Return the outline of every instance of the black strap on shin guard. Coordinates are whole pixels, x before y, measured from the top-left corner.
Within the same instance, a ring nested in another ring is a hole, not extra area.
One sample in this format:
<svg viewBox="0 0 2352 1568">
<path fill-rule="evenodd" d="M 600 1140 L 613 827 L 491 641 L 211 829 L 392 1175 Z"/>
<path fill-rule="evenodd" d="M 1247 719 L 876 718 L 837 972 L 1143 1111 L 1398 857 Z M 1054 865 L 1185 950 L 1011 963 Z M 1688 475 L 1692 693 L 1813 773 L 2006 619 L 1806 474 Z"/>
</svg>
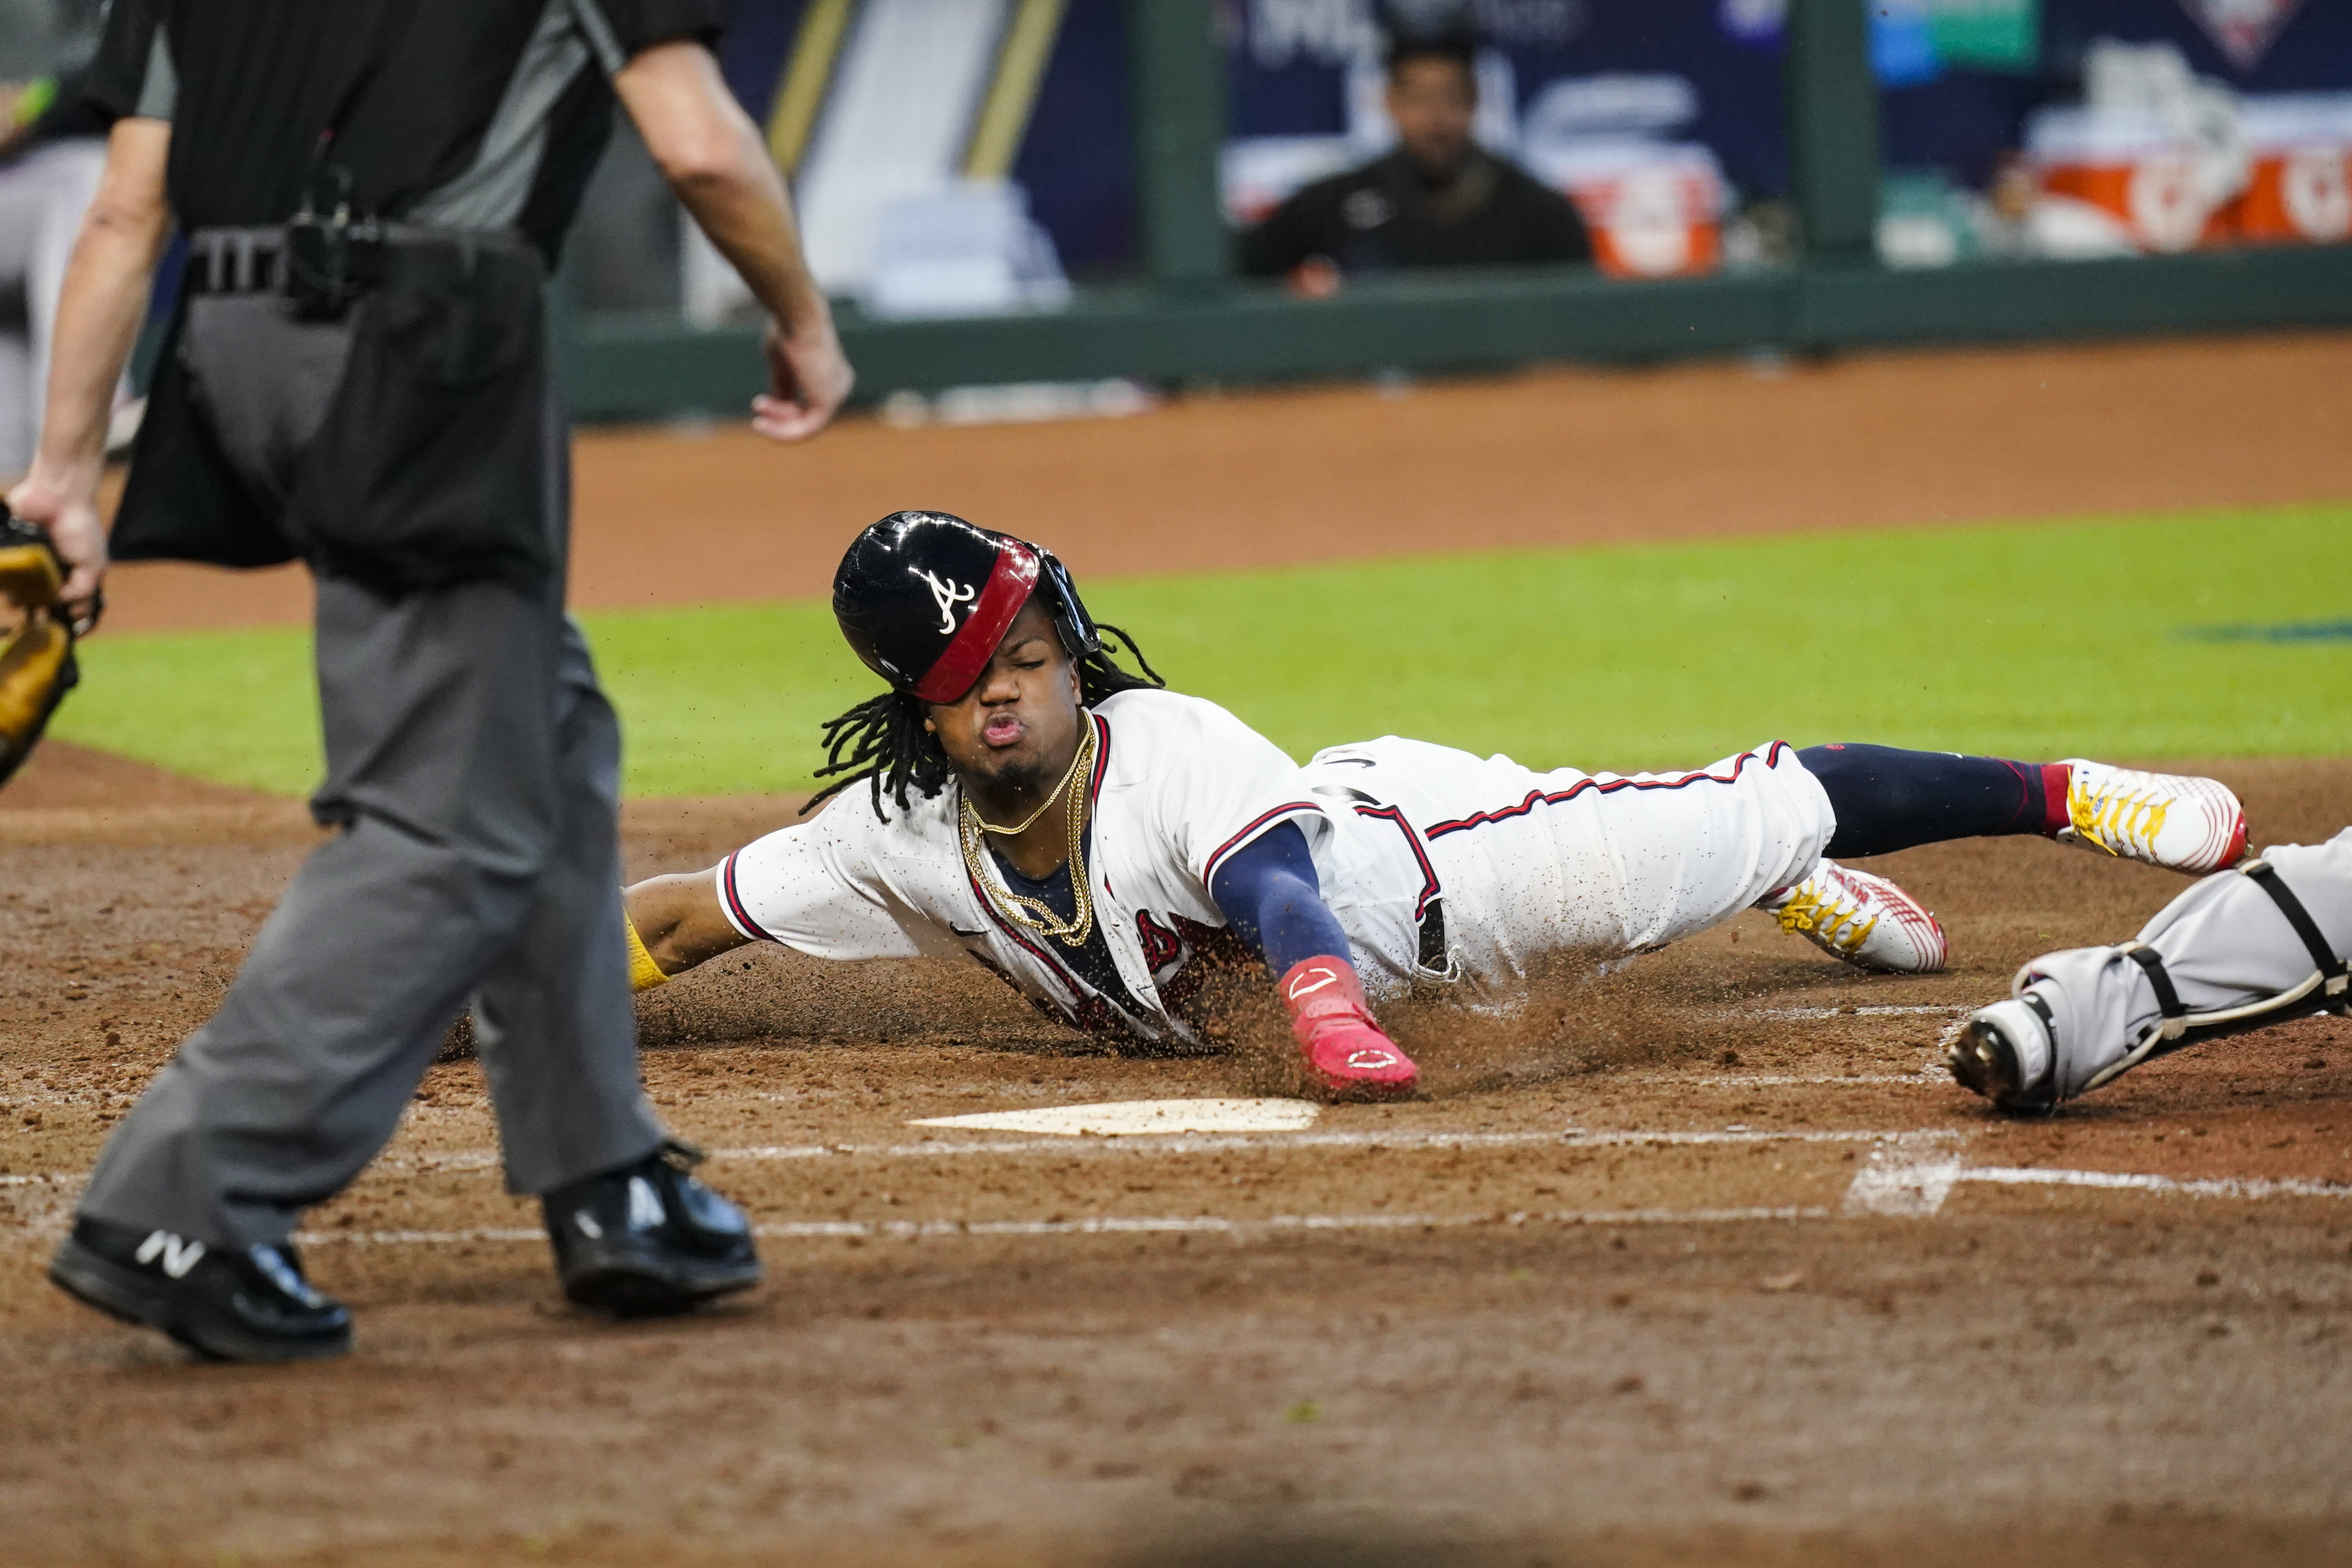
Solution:
<svg viewBox="0 0 2352 1568">
<path fill-rule="evenodd" d="M 2331 950 L 2318 926 L 2273 867 L 2257 858 L 2236 868 L 2269 894 L 2315 962 L 2315 972 L 2299 984 L 2264 1001 L 2195 1015 L 2184 1006 L 2160 956 L 2146 944 L 2133 940 L 2116 950 L 2138 966 L 2148 977 L 2162 1018 L 2127 1055 L 2094 1076 L 2085 1088 L 2098 1088 L 2136 1065 L 2195 1044 L 2322 1012 L 2352 1012 L 2352 994 L 2347 994 L 2347 963 Z"/>
<path fill-rule="evenodd" d="M 2150 983 L 2162 1017 L 2159 1033 L 2168 1040 L 2179 1040 L 2186 1031 L 2188 1012 L 2159 956 L 2147 944 L 2136 940 L 2119 946 L 2118 953 L 2141 967 Z"/>
<path fill-rule="evenodd" d="M 2310 954 L 2321 977 L 2322 1006 L 2340 1009 L 2352 1003 L 2352 997 L 2347 997 L 2347 967 L 2345 960 L 2335 954 L 2316 924 L 2274 867 L 2263 858 L 2244 862 L 2237 869 L 2267 893 Z"/>
</svg>

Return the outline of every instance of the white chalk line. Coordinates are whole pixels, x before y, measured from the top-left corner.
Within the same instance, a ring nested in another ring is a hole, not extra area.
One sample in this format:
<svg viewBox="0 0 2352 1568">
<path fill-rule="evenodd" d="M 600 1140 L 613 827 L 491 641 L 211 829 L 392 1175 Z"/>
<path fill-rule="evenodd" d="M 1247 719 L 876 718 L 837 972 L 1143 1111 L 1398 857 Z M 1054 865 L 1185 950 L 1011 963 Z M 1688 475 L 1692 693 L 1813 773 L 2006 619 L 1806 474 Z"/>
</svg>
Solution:
<svg viewBox="0 0 2352 1568">
<path fill-rule="evenodd" d="M 1831 1007 L 1747 1009 L 1717 1015 L 1722 1018 L 1754 1018 L 1814 1019 L 1840 1017 L 1872 1017 L 1935 1015 L 1947 1017 L 1971 1012 L 1974 1009 L 1969 1005 Z"/>
<path fill-rule="evenodd" d="M 1961 1167 L 1957 1176 L 1958 1181 L 2008 1185 L 2059 1186 L 2113 1190 L 2133 1190 L 2209 1197 L 2257 1199 L 2276 1197 L 2352 1198 L 2352 1185 L 2287 1178 L 2231 1178 L 2183 1179 L 2150 1175 L 2032 1167 Z"/>
<path fill-rule="evenodd" d="M 1481 1149 L 1549 1145 L 1560 1148 L 1734 1145 L 1781 1142 L 1832 1143 L 1884 1141 L 1906 1135 L 1896 1131 L 1748 1130 L 1687 1132 L 1563 1130 L 1540 1132 L 1474 1134 L 1396 1132 L 1225 1135 L 1181 1134 L 1118 1137 L 1056 1137 L 1048 1139 L 869 1145 L 824 1145 L 763 1146 L 715 1151 L 713 1157 L 782 1162 L 850 1156 L 902 1159 L 1013 1155 L 1202 1154 L 1302 1149 L 1354 1148 L 1384 1152 L 1433 1149 Z"/>
<path fill-rule="evenodd" d="M 334 1229 L 296 1232 L 290 1239 L 297 1246 L 309 1248 L 331 1244 L 380 1246 L 547 1242 L 549 1234 L 542 1228 L 485 1228 L 447 1230 L 351 1230 Z"/>
<path fill-rule="evenodd" d="M 1602 1209 L 1460 1214 L 1278 1215 L 1253 1220 L 1214 1217 L 1096 1217 L 1036 1220 L 772 1221 L 754 1225 L 754 1234 L 764 1239 L 888 1239 L 1192 1234 L 1245 1237 L 1374 1230 L 1421 1231 L 1482 1227 L 1648 1225 L 1788 1222 L 1861 1216 L 1926 1218 L 1937 1214 L 1956 1182 L 2053 1185 L 2246 1199 L 2284 1196 L 2352 1198 L 2352 1186 L 2293 1180 L 2179 1180 L 2147 1175 L 1998 1167 L 1964 1168 L 1946 1155 L 1955 1141 L 1949 1134 L 1926 1134 L 1904 1145 L 1883 1146 L 1855 1180 L 1840 1209 L 1791 1206 L 1733 1207 Z M 298 1245 L 450 1245 L 468 1243 L 529 1243 L 545 1239 L 543 1231 L 516 1228 L 461 1230 L 323 1231 L 297 1234 Z"/>
<path fill-rule="evenodd" d="M 1939 1211 L 1961 1167 L 1957 1134 L 1933 1131 L 1908 1134 L 1876 1145 L 1856 1174 L 1842 1203 L 1841 1212 L 1849 1216 L 1879 1216 L 1918 1218 L 1932 1217 Z"/>
<path fill-rule="evenodd" d="M 1614 1082 L 1629 1082 L 1645 1086 L 1666 1085 L 1684 1087 L 1741 1089 L 1768 1087 L 1894 1084 L 1915 1086 L 1949 1085 L 1950 1078 L 1939 1061 L 1933 1069 L 1906 1073 L 1738 1074 L 1690 1078 L 1670 1073 L 1631 1074 L 1611 1080 Z"/>
<path fill-rule="evenodd" d="M 766 1161 L 868 1156 L 904 1158 L 1022 1154 L 1066 1155 L 1109 1151 L 1189 1154 L 1300 1148 L 1419 1149 L 1537 1147 L 1622 1148 L 1859 1143 L 1875 1145 L 1835 1212 L 1849 1217 L 1928 1218 L 1937 1214 L 1958 1183 L 2048 1186 L 2247 1200 L 2285 1197 L 2352 1198 L 2352 1185 L 2270 1178 L 2181 1179 L 2153 1175 L 2034 1167 L 1967 1167 L 1958 1155 L 1959 1134 L 1952 1131 L 1731 1130 L 1700 1132 L 1563 1130 L 1506 1134 L 1324 1133 L 1264 1135 L 1175 1135 L 1138 1138 L 1073 1138 L 755 1147 L 716 1151 L 715 1158 Z M 778 1221 L 755 1227 L 761 1237 L 785 1239 L 1209 1233 L 1238 1236 L 1362 1229 L 1423 1229 L 1475 1225 L 1699 1223 L 1828 1218 L 1822 1208 L 1731 1208 L 1596 1210 L 1434 1215 L 1277 1216 L 1256 1220 L 1203 1217 L 982 1221 Z M 458 1230 L 330 1230 L 301 1233 L 303 1244 L 429 1245 L 529 1242 L 542 1237 L 537 1229 L 481 1228 Z M 494 1151 L 462 1151 L 401 1160 L 395 1167 L 416 1173 L 489 1169 L 499 1162 Z M 78 1176 L 14 1174 L 0 1177 L 0 1186 L 52 1186 L 51 1209 L 79 1191 Z"/>
<path fill-rule="evenodd" d="M 711 1151 L 712 1160 L 788 1161 L 868 1157 L 905 1159 L 976 1155 L 1146 1154 L 1194 1155 L 1303 1148 L 1361 1148 L 1373 1151 L 1536 1146 L 1579 1148 L 1808 1143 L 1879 1142 L 1908 1135 L 1898 1132 L 1817 1130 L 1688 1132 L 1570 1131 L 1494 1134 L 1416 1133 L 1099 1136 L 1066 1136 L 1014 1140 L 933 1141 L 891 1145 L 821 1145 L 744 1147 Z M 369 1167 L 373 1173 L 411 1176 L 499 1169 L 502 1157 L 495 1151 L 461 1151 L 430 1155 L 381 1157 Z M 0 1176 L 0 1186 L 54 1185 L 78 1192 L 85 1178 L 78 1173 Z"/>
<path fill-rule="evenodd" d="M 891 1239 L 1207 1234 L 1241 1237 L 1364 1230 L 1428 1230 L 1480 1227 L 1708 1224 L 1819 1219 L 1831 1216 L 1826 1207 L 1780 1207 L 1487 1212 L 1464 1215 L 1406 1214 L 1282 1215 L 1250 1220 L 1213 1217 L 1095 1217 L 1075 1219 L 1018 1220 L 778 1221 L 756 1224 L 753 1234 L 766 1239 Z M 418 1245 L 543 1241 L 543 1230 L 483 1228 L 448 1231 L 384 1231 L 333 1230 L 297 1233 L 296 1244 Z"/>
</svg>

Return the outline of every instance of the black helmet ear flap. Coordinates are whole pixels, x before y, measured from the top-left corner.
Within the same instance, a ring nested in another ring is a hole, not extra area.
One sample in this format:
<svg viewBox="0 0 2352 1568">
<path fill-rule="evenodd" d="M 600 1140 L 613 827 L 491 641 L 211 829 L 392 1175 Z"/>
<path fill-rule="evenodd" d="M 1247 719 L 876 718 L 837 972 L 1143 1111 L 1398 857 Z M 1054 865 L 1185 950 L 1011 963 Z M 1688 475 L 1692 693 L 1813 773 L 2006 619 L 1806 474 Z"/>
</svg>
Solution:
<svg viewBox="0 0 2352 1568">
<path fill-rule="evenodd" d="M 1040 564 L 1039 585 L 1047 593 L 1048 606 L 1058 637 L 1067 655 L 1075 662 L 1102 651 L 1103 642 L 1098 629 L 1085 608 L 1068 570 L 1053 552 L 1040 546 L 1032 546 Z"/>
</svg>

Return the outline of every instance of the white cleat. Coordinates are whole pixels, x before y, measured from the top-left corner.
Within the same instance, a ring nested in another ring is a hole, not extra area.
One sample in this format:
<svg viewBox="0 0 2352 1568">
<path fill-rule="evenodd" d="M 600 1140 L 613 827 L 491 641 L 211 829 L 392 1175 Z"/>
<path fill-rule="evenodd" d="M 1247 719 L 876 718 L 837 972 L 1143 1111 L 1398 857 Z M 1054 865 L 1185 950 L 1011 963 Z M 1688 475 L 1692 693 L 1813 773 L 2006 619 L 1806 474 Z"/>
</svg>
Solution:
<svg viewBox="0 0 2352 1568">
<path fill-rule="evenodd" d="M 1884 972 L 1916 974 L 1940 972 L 1947 962 L 1947 939 L 1934 915 L 1893 882 L 1822 859 L 1804 880 L 1759 904 L 1786 930 L 1803 936 L 1825 952 L 1863 968 Z"/>
<path fill-rule="evenodd" d="M 2070 774 L 2067 802 L 2068 825 L 2053 834 L 2058 841 L 2190 874 L 2201 875 L 2223 869 L 2242 857 L 2248 841 L 2242 805 L 2227 787 L 2210 779 L 2137 771 L 2082 759 L 2066 759 Z"/>
</svg>

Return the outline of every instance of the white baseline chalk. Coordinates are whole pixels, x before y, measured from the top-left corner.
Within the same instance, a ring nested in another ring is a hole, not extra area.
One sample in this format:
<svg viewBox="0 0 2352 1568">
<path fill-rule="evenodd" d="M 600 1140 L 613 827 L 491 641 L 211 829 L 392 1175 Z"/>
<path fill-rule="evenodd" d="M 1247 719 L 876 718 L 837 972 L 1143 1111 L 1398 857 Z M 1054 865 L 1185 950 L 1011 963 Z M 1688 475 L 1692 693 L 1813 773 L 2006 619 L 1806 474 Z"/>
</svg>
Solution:
<svg viewBox="0 0 2352 1568">
<path fill-rule="evenodd" d="M 1882 1144 L 1874 1149 L 1853 1179 L 1842 1204 L 1842 1212 L 1847 1216 L 1872 1215 L 1905 1218 L 1928 1218 L 1938 1212 L 1962 1170 L 1956 1134 L 1928 1132 L 1906 1135 Z"/>
<path fill-rule="evenodd" d="M 1549 1132 L 1469 1134 L 1393 1132 L 1209 1136 L 1205 1135 L 952 1142 L 945 1141 L 889 1145 L 827 1145 L 750 1147 L 714 1151 L 714 1159 L 799 1160 L 840 1157 L 924 1158 L 996 1155 L 1160 1154 L 1189 1155 L 1248 1151 L 1333 1148 L 1398 1150 L 1457 1148 L 1473 1149 L 1549 1145 L 1564 1148 L 1730 1145 L 1788 1142 L 1820 1143 L 1877 1142 L 1905 1135 L 1896 1131 L 1590 1131 L 1570 1129 Z"/>
<path fill-rule="evenodd" d="M 1241 1236 L 1369 1230 L 1422 1230 L 1484 1226 L 1701 1224 L 1820 1219 L 1831 1212 L 1820 1207 L 1773 1207 L 1720 1208 L 1492 1212 L 1468 1215 L 1390 1214 L 1271 1216 L 1261 1219 L 1235 1219 L 1218 1217 L 1096 1217 L 1075 1219 L 1020 1220 L 774 1221 L 755 1225 L 754 1233 L 761 1239 L 790 1239 L 1198 1234 Z M 441 1231 L 401 1230 L 380 1231 L 332 1230 L 297 1234 L 297 1245 L 446 1245 L 470 1242 L 525 1242 L 544 1240 L 541 1230 L 485 1229 Z"/>
<path fill-rule="evenodd" d="M 2352 1185 L 2291 1179 L 2241 1178 L 2182 1179 L 2151 1175 L 2032 1167 L 1979 1167 L 1960 1169 L 1957 1180 L 1993 1184 L 2060 1186 L 2099 1189 L 2144 1191 L 2195 1197 L 2256 1199 L 2277 1197 L 2352 1197 Z"/>
<path fill-rule="evenodd" d="M 1724 1019 L 1747 1018 L 1815 1019 L 1840 1017 L 1870 1017 L 1968 1014 L 1973 1010 L 1969 1005 L 1931 1005 L 1927 1006 L 1863 1006 L 1850 1009 L 1832 1007 L 1748 1009 L 1717 1015 Z"/>
</svg>

